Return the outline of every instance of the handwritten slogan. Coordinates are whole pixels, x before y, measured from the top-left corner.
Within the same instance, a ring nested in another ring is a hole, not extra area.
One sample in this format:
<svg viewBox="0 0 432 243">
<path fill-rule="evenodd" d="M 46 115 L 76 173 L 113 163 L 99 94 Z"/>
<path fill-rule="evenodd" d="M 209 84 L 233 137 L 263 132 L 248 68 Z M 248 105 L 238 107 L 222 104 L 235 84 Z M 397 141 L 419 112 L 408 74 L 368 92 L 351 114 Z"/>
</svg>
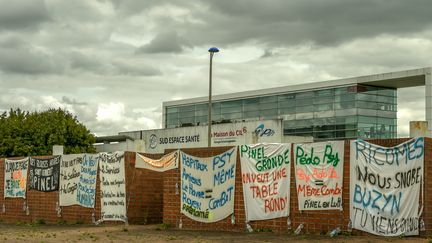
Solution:
<svg viewBox="0 0 432 243">
<path fill-rule="evenodd" d="M 351 141 L 350 162 L 350 218 L 354 228 L 374 234 L 383 236 L 414 235 L 419 235 L 419 219 L 420 213 L 419 206 L 420 186 L 423 180 L 424 146 L 424 138 L 415 138 L 397 146 L 388 148 L 376 145 L 360 140 Z"/>
<path fill-rule="evenodd" d="M 294 147 L 296 186 L 298 198 L 298 202 L 299 210 L 317 210 L 342 209 L 342 191 L 344 152 L 344 141 L 330 141 L 326 142 L 303 144 L 296 144 Z"/>
<path fill-rule="evenodd" d="M 54 156 L 56 157 L 40 159 L 36 158 L 30 158 L 30 189 L 34 189 L 40 191 L 46 192 L 57 191 L 59 188 L 59 182 L 60 168 L 61 156 Z"/>
<path fill-rule="evenodd" d="M 100 174 L 99 174 L 101 186 L 101 212 L 103 221 L 127 221 L 126 208 L 126 196 L 125 177 L 124 156 L 124 152 L 116 152 L 111 154 L 105 153 L 99 153 L 99 164 Z"/>
<path fill-rule="evenodd" d="M 97 155 L 89 154 L 77 154 L 73 155 L 63 155 L 62 158 L 60 170 L 60 183 L 59 196 L 60 206 L 80 205 L 85 207 L 92 208 L 94 207 L 96 188 L 96 181 L 98 161 Z"/>
<path fill-rule="evenodd" d="M 179 153 L 178 149 L 177 151 L 175 151 L 165 155 L 161 158 L 157 160 L 149 158 L 145 156 L 138 153 L 136 153 L 136 160 L 135 167 L 137 168 L 141 168 L 148 169 L 154 171 L 162 172 L 173 169 L 178 168 Z"/>
<path fill-rule="evenodd" d="M 290 152 L 291 144 L 282 144 L 271 143 L 267 144 L 241 145 L 240 151 L 243 191 L 246 215 L 246 221 L 271 219 L 289 215 L 289 202 L 290 195 L 289 191 L 290 179 Z"/>
<path fill-rule="evenodd" d="M 214 157 L 202 158 L 195 157 L 181 152 L 181 212 L 188 217 L 194 220 L 207 223 L 214 222 L 221 220 L 232 214 L 234 210 L 235 177 L 237 152 L 236 147 Z"/>
<path fill-rule="evenodd" d="M 27 172 L 28 168 L 29 158 L 18 160 L 13 160 L 5 159 L 5 163 L 4 186 L 4 196 L 5 198 L 9 197 L 14 198 L 25 198 L 26 196 L 27 176 Z"/>
</svg>

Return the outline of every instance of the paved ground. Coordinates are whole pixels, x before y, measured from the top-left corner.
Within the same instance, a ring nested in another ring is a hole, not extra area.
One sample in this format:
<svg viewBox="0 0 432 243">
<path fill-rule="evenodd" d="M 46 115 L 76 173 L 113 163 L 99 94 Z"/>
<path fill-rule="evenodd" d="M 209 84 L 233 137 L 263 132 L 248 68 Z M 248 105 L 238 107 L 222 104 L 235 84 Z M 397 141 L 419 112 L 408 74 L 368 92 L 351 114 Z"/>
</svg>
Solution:
<svg viewBox="0 0 432 243">
<path fill-rule="evenodd" d="M 53 226 L 39 225 L 23 225 L 22 226 L 1 224 L 0 227 L 0 242 L 149 242 L 153 243 L 160 242 L 262 242 L 300 242 L 304 243 L 311 242 L 329 243 L 340 242 L 353 242 L 364 243 L 387 242 L 432 242 L 432 239 L 418 237 L 388 238 L 368 236 L 339 236 L 332 238 L 328 236 L 316 235 L 296 235 L 267 232 L 255 233 L 223 232 L 218 232 L 196 231 L 167 229 L 162 225 L 132 225 L 127 227 L 121 226 L 57 225 Z"/>
</svg>

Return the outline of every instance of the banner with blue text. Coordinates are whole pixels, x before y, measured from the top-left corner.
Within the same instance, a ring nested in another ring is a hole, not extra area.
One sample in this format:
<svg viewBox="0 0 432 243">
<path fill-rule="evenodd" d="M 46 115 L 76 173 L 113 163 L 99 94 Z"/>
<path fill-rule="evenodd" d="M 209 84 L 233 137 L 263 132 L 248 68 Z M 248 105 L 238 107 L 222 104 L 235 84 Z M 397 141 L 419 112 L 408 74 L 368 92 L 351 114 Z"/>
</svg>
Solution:
<svg viewBox="0 0 432 243">
<path fill-rule="evenodd" d="M 26 198 L 27 179 L 27 175 L 29 160 L 29 158 L 26 158 L 18 160 L 13 160 L 5 159 L 5 163 L 4 186 L 4 199 L 9 197 L 14 198 Z"/>
<path fill-rule="evenodd" d="M 63 155 L 62 158 L 60 170 L 60 178 L 59 201 L 60 206 L 80 205 L 89 208 L 94 208 L 95 203 L 96 185 L 96 180 L 98 164 L 98 154 L 73 154 L 71 155 Z"/>
<path fill-rule="evenodd" d="M 415 138 L 391 148 L 383 147 L 360 140 L 351 141 L 350 158 L 350 218 L 353 228 L 371 233 L 377 235 L 386 236 L 415 235 L 419 235 L 419 219 L 421 210 L 419 204 L 420 190 L 423 179 L 424 168 L 424 138 Z"/>
<path fill-rule="evenodd" d="M 230 216 L 234 211 L 234 200 L 237 151 L 235 147 L 223 153 L 212 157 L 203 158 L 195 157 L 182 152 L 181 153 L 181 212 L 188 217 L 196 221 L 207 223 L 216 222 Z"/>
<path fill-rule="evenodd" d="M 290 178 L 291 144 L 267 143 L 261 143 L 252 145 L 242 145 L 239 147 L 241 163 L 242 180 L 244 201 L 247 221 L 254 220 L 263 220 L 289 216 L 290 194 Z"/>
<path fill-rule="evenodd" d="M 294 148 L 296 185 L 298 200 L 298 204 L 299 210 L 326 210 L 337 209 L 342 210 L 342 189 L 343 177 L 344 155 L 344 141 L 328 141 L 324 142 L 301 144 L 295 144 Z"/>
</svg>

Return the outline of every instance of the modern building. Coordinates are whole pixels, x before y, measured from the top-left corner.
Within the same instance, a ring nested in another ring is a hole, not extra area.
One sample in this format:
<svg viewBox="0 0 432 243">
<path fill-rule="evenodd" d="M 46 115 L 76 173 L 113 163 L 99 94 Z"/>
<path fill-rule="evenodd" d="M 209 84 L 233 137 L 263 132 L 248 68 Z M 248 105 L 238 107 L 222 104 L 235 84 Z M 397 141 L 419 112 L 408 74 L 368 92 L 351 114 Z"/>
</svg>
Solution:
<svg viewBox="0 0 432 243">
<path fill-rule="evenodd" d="M 336 80 L 303 84 L 213 96 L 212 111 L 212 124 L 229 123 L 244 121 L 250 121 L 274 119 L 283 119 L 283 135 L 288 136 L 313 136 L 314 140 L 349 139 L 358 137 L 365 138 L 395 138 L 397 134 L 397 89 L 416 86 L 426 86 L 426 119 L 429 123 L 428 129 L 430 134 L 432 122 L 432 90 L 431 67 L 412 70 L 372 75 Z M 189 99 L 163 102 L 163 128 L 171 128 L 195 126 L 208 124 L 208 97 L 202 97 Z"/>
</svg>

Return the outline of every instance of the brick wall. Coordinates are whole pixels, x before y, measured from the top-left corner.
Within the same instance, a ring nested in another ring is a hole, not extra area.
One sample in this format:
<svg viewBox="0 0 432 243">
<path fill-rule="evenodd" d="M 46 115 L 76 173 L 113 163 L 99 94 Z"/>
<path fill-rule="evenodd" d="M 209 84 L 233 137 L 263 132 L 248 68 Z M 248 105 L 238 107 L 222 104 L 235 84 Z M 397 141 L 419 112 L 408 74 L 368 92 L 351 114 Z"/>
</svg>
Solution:
<svg viewBox="0 0 432 243">
<path fill-rule="evenodd" d="M 166 172 L 163 186 L 164 190 L 163 217 L 163 222 L 178 227 L 179 220 L 181 219 L 183 228 L 188 229 L 239 231 L 245 230 L 245 213 L 241 179 L 241 172 L 239 156 L 238 155 L 237 164 L 235 190 L 235 203 L 234 208 L 235 222 L 232 226 L 230 217 L 215 223 L 202 223 L 194 221 L 185 216 L 180 213 L 180 193 L 175 193 L 180 191 L 180 170 L 174 170 Z M 303 232 L 310 233 L 325 233 L 339 226 L 343 230 L 347 230 L 347 226 L 349 222 L 349 178 L 350 170 L 349 168 L 350 154 L 349 140 L 345 141 L 343 188 L 343 211 L 337 210 L 299 211 L 295 184 L 294 165 L 291 165 L 290 198 L 290 210 L 291 230 L 294 230 L 300 223 L 304 224 Z M 425 142 L 425 207 L 423 215 L 427 232 L 421 232 L 422 235 L 432 235 L 432 178 L 432 159 L 432 139 L 426 137 Z M 290 230 L 287 225 L 287 217 L 269 220 L 253 221 L 249 224 L 255 229 L 268 229 L 285 232 Z M 220 147 L 218 148 L 210 148 L 182 149 L 184 152 L 197 157 L 207 157 L 219 154 L 227 150 L 232 147 Z M 394 146 L 409 139 L 380 139 L 378 140 L 369 140 L 369 142 L 388 147 Z M 353 234 L 366 234 L 364 232 L 353 230 Z"/>
<path fill-rule="evenodd" d="M 74 206 L 62 207 L 61 217 L 57 217 L 56 204 L 58 201 L 59 192 L 42 192 L 27 189 L 26 195 L 27 199 L 15 198 L 4 198 L 4 158 L 0 160 L 0 188 L 1 192 L 0 207 L 0 220 L 11 223 L 24 222 L 35 222 L 42 219 L 49 223 L 56 223 L 63 220 L 69 223 L 92 223 L 92 214 L 94 211 L 96 220 L 100 219 L 100 194 L 99 175 L 97 179 L 95 209 L 90 209 L 75 205 Z M 128 209 L 128 214 L 129 222 L 137 224 L 146 223 L 160 223 L 162 220 L 162 192 L 163 178 L 162 173 L 155 172 L 144 169 L 135 169 L 135 152 L 125 152 L 125 166 L 127 202 L 130 196 L 130 201 Z M 157 154 L 143 154 L 149 157 L 156 159 L 163 155 Z M 23 205 L 25 201 L 29 207 L 29 216 L 23 209 Z M 2 212 L 3 203 L 5 206 L 5 213 Z"/>
</svg>

